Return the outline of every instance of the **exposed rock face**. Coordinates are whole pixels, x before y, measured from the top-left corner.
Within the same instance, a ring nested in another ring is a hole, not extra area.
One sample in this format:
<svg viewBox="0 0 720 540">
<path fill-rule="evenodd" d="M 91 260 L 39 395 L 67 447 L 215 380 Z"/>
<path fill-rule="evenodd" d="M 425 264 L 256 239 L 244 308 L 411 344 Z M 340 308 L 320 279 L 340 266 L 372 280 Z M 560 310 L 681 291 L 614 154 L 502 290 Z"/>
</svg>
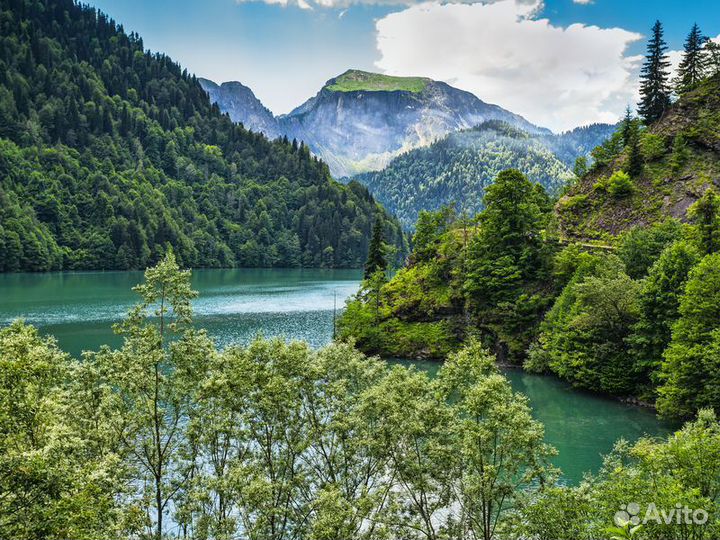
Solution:
<svg viewBox="0 0 720 540">
<path fill-rule="evenodd" d="M 219 85 L 209 80 L 200 77 L 199 81 L 204 90 L 209 94 L 211 103 L 217 103 L 223 112 L 227 112 L 233 121 L 241 123 L 248 129 L 265 134 L 268 138 L 273 139 L 281 135 L 277 121 L 271 111 L 265 107 L 249 88 L 238 82 L 225 82 Z"/>
<path fill-rule="evenodd" d="M 267 118 L 242 110 L 248 91 L 254 100 L 247 100 L 248 106 L 259 103 L 249 90 L 238 83 L 243 98 L 235 98 L 224 93 L 210 94 L 224 111 L 251 128 L 275 137 L 277 128 L 280 134 L 305 141 L 313 152 L 327 162 L 335 177 L 343 177 L 366 171 L 380 170 L 388 164 L 392 158 L 411 149 L 428 145 L 451 132 L 470 128 L 489 120 L 501 120 L 533 134 L 540 134 L 549 132 L 498 106 L 485 103 L 474 95 L 441 82 L 418 78 L 397 78 L 351 70 L 327 82 L 318 94 L 290 113 L 276 118 L 276 129 Z M 223 83 L 221 89 L 230 83 Z"/>
</svg>

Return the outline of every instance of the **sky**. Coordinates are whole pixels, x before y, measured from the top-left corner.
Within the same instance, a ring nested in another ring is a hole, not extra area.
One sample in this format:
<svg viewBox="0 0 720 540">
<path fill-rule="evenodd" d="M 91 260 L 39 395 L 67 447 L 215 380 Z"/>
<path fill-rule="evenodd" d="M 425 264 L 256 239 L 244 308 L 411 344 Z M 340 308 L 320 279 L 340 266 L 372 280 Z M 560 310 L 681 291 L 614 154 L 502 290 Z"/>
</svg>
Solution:
<svg viewBox="0 0 720 540">
<path fill-rule="evenodd" d="M 287 113 L 317 93 L 326 81 L 351 68 L 405 76 L 423 76 L 446 82 L 526 117 L 530 122 L 559 131 L 594 122 L 615 122 L 627 106 L 636 104 L 638 73 L 650 28 L 657 18 L 663 22 L 673 61 L 678 63 L 684 39 L 693 23 L 697 22 L 705 34 L 720 41 L 720 0 L 455 0 L 450 2 L 405 0 L 90 0 L 92 4 L 109 14 L 128 31 L 138 31 L 148 49 L 166 53 L 197 75 L 219 82 L 237 80 L 250 87 L 261 101 L 276 114 Z"/>
</svg>

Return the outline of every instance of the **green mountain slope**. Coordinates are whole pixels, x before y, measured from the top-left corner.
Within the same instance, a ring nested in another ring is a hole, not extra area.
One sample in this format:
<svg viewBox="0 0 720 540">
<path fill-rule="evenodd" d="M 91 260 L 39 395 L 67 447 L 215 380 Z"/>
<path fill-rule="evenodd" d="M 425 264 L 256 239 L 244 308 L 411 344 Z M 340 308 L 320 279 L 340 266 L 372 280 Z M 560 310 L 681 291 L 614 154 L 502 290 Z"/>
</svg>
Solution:
<svg viewBox="0 0 720 540">
<path fill-rule="evenodd" d="M 556 209 L 562 233 L 569 238 L 596 239 L 615 235 L 634 226 L 651 224 L 670 216 L 684 220 L 688 209 L 711 186 L 720 187 L 720 75 L 704 81 L 698 89 L 685 95 L 669 109 L 663 118 L 640 134 L 642 170 L 639 174 L 631 175 L 629 187 L 614 193 L 608 188 L 614 175 L 628 168 L 631 149 L 623 147 L 620 132 L 610 143 L 594 152 L 599 157 L 595 167 L 569 190 L 566 196 L 560 200 Z"/>
<path fill-rule="evenodd" d="M 367 243 L 375 214 L 383 211 L 361 185 L 342 186 L 332 180 L 325 164 L 311 156 L 307 147 L 282 140 L 272 142 L 235 124 L 211 104 L 197 80 L 166 56 L 145 51 L 140 36 L 126 33 L 103 14 L 69 0 L 0 0 L 0 271 L 67 269 L 142 268 L 155 261 L 172 245 L 183 266 L 360 266 L 367 254 Z M 403 240 L 397 223 L 385 217 L 386 239 L 403 249 Z"/>
<path fill-rule="evenodd" d="M 331 91 L 343 92 L 366 91 L 405 91 L 417 93 L 422 91 L 431 80 L 426 78 L 416 77 L 398 77 L 356 70 L 349 70 L 333 80 L 332 84 L 328 85 L 327 89 Z"/>
<path fill-rule="evenodd" d="M 541 184 L 549 193 L 556 193 L 574 177 L 570 169 L 576 157 L 587 153 L 610 134 L 611 126 L 589 127 L 562 135 L 531 135 L 500 121 L 488 121 L 475 128 L 453 133 L 427 147 L 413 150 L 395 159 L 382 171 L 358 175 L 355 179 L 368 187 L 381 203 L 398 216 L 404 228 L 412 228 L 421 210 L 433 210 L 448 204 L 456 204 L 471 215 L 481 210 L 485 190 L 500 172 L 509 168 L 520 169 L 531 181 Z"/>
</svg>

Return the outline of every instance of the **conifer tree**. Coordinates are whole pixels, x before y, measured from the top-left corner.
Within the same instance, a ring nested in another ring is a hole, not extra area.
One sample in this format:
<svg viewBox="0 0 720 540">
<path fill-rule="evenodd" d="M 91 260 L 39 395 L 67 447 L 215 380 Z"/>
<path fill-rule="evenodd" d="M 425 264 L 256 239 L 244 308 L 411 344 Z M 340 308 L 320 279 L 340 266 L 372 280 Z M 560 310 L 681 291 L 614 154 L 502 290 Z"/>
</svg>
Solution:
<svg viewBox="0 0 720 540">
<path fill-rule="evenodd" d="M 720 43 L 711 40 L 707 40 L 704 49 L 706 55 L 707 67 L 707 76 L 713 76 L 720 73 Z"/>
<path fill-rule="evenodd" d="M 641 175 L 643 168 L 643 159 L 640 146 L 640 127 L 635 119 L 631 117 L 627 121 L 627 126 L 623 126 L 623 137 L 626 138 L 626 145 L 628 149 L 628 155 L 626 163 L 625 170 L 631 177 L 635 178 Z"/>
<path fill-rule="evenodd" d="M 365 266 L 364 279 L 370 279 L 376 272 L 384 272 L 387 268 L 387 262 L 385 258 L 384 225 L 382 218 L 378 215 L 373 226 L 372 235 L 369 247 L 368 257 Z"/>
<path fill-rule="evenodd" d="M 707 69 L 707 52 L 704 47 L 707 38 L 702 33 L 698 25 L 694 24 L 685 41 L 683 57 L 678 70 L 678 75 L 674 82 L 675 84 L 675 90 L 677 94 L 682 94 L 694 89 L 705 76 Z"/>
<path fill-rule="evenodd" d="M 621 126 L 621 131 L 623 146 L 627 146 L 629 144 L 631 137 L 631 132 L 633 128 L 633 116 L 632 111 L 629 105 L 626 108 L 625 115 L 623 118 Z"/>
<path fill-rule="evenodd" d="M 691 221 L 695 226 L 698 245 L 704 254 L 712 254 L 716 252 L 720 249 L 720 198 L 714 190 L 707 190 L 703 196 L 690 209 L 688 213 Z"/>
<path fill-rule="evenodd" d="M 641 70 L 641 100 L 638 107 L 638 112 L 647 125 L 660 119 L 670 104 L 670 91 L 668 82 L 669 76 L 668 69 L 670 65 L 667 54 L 667 45 L 664 39 L 662 23 L 657 20 L 652 30 L 652 38 L 648 41 L 646 59 Z"/>
</svg>

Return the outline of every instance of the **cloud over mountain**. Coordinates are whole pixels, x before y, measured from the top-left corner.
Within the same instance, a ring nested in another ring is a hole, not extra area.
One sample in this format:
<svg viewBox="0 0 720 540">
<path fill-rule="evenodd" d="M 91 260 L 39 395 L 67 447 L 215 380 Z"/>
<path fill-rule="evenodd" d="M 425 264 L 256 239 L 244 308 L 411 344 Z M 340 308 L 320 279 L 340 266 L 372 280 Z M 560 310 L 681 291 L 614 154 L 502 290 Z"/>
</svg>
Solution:
<svg viewBox="0 0 720 540">
<path fill-rule="evenodd" d="M 521 3 L 514 0 L 501 0 L 493 3 L 458 4 L 423 3 L 392 13 L 377 21 L 377 45 L 381 56 L 376 66 L 387 73 L 395 75 L 422 74 L 472 92 L 486 100 L 516 111 L 536 123 L 560 130 L 591 122 L 615 122 L 627 104 L 635 102 L 637 67 L 641 59 L 627 54 L 628 46 L 643 37 L 639 34 L 619 28 L 603 28 L 576 23 L 566 27 L 553 25 L 549 20 L 537 17 L 543 3 L 539 0 Z"/>
</svg>

